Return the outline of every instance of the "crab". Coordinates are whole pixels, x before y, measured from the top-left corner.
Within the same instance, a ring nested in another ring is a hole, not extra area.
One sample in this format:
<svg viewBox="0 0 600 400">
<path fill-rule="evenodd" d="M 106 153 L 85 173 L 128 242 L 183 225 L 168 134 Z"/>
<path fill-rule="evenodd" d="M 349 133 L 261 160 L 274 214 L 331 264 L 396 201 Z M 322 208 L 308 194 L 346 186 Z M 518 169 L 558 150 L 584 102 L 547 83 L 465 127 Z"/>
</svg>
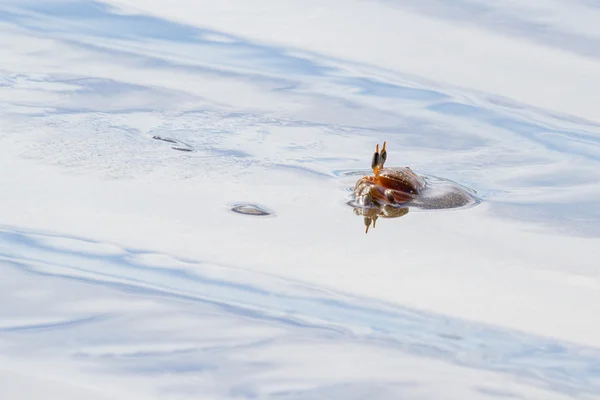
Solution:
<svg viewBox="0 0 600 400">
<path fill-rule="evenodd" d="M 371 167 L 373 171 L 373 175 L 364 176 L 358 180 L 354 188 L 355 206 L 355 213 L 364 216 L 367 234 L 372 222 L 374 226 L 378 216 L 393 218 L 404 215 L 408 212 L 408 208 L 400 206 L 416 198 L 426 186 L 425 179 L 412 171 L 409 167 L 389 168 L 383 167 L 387 158 L 386 143 L 385 141 L 380 152 L 378 143 L 372 158 Z"/>
</svg>

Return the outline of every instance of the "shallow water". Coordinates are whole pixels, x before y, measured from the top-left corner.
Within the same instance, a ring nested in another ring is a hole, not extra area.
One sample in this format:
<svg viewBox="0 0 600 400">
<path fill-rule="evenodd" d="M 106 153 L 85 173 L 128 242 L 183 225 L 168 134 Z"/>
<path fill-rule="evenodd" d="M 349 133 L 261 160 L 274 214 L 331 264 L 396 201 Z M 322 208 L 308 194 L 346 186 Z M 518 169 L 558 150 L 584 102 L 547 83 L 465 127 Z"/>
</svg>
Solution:
<svg viewBox="0 0 600 400">
<path fill-rule="evenodd" d="M 564 9 L 555 2 L 490 6 L 476 1 L 467 8 L 459 2 L 305 2 L 303 14 L 290 2 L 235 1 L 220 5 L 177 0 L 163 4 L 144 0 L 97 2 L 72 0 L 10 1 L 0 7 L 0 181 L 3 196 L 0 211 L 0 398 L 122 399 L 253 398 L 320 399 L 460 398 L 479 399 L 506 397 L 537 399 L 596 398 L 600 395 L 600 272 L 600 127 L 589 101 L 596 94 L 595 24 L 573 24 L 551 15 L 587 16 L 598 12 L 584 1 Z M 372 235 L 353 212 L 351 188 L 368 167 L 374 143 L 388 142 L 390 165 L 407 165 L 427 179 L 426 191 L 398 218 L 378 223 Z M 464 24 L 465 16 L 478 15 L 519 29 L 518 37 L 504 25 Z M 539 31 L 539 17 L 545 21 L 556 42 Z M 550 45 L 564 50 L 545 58 Z M 580 82 L 579 68 L 590 75 Z"/>
</svg>

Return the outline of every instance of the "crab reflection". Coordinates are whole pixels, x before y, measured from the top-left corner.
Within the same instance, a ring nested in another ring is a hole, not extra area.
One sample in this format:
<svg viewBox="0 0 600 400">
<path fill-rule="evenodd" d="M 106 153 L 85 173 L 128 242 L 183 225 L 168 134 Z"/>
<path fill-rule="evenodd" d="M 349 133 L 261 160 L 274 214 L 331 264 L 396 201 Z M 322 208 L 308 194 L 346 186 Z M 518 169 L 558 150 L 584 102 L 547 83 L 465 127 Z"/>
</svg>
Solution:
<svg viewBox="0 0 600 400">
<path fill-rule="evenodd" d="M 408 207 L 403 207 L 399 208 L 394 206 L 389 205 L 385 205 L 377 208 L 354 207 L 354 213 L 360 216 L 361 214 L 364 218 L 364 223 L 366 228 L 364 233 L 368 233 L 369 228 L 372 226 L 375 228 L 378 218 L 396 218 L 404 216 L 409 212 Z"/>
</svg>

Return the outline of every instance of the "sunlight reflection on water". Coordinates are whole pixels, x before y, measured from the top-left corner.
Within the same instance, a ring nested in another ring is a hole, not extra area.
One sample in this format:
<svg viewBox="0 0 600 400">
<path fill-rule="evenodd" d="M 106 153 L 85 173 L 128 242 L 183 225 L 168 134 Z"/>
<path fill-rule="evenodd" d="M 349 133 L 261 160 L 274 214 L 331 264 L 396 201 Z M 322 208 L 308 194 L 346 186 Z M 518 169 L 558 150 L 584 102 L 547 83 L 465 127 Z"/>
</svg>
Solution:
<svg viewBox="0 0 600 400">
<path fill-rule="evenodd" d="M 467 246 L 446 254 L 432 242 L 423 218 L 360 246 L 335 213 L 350 204 L 353 184 L 365 173 L 372 141 L 385 137 L 393 145 L 395 160 L 422 173 L 428 183 L 423 194 L 405 205 L 424 217 L 433 210 L 488 213 L 500 220 L 522 221 L 561 234 L 600 238 L 600 128 L 598 124 L 488 95 L 446 86 L 368 66 L 253 41 L 223 32 L 195 27 L 156 17 L 123 13 L 96 1 L 8 1 L 0 12 L 5 57 L 0 60 L 1 139 L 9 138 L 16 156 L 59 167 L 71 174 L 156 184 L 155 198 L 144 198 L 129 209 L 144 216 L 139 232 L 170 222 L 193 247 L 207 244 L 216 253 L 270 261 L 284 277 L 287 271 L 315 267 L 302 260 L 321 260 L 312 271 L 317 281 L 328 267 L 336 284 L 354 278 L 366 283 L 391 280 L 376 267 L 389 249 L 392 269 L 407 255 L 439 251 L 440 268 L 449 268 L 449 274 L 480 272 L 497 254 L 477 259 L 467 272 L 460 269 L 476 244 L 469 235 L 473 225 L 462 228 L 460 215 L 447 224 L 456 228 L 448 236 L 465 234 Z M 240 268 L 236 269 L 205 261 L 181 259 L 156 251 L 134 250 L 78 237 L 12 228 L 0 229 L 0 262 L 4 274 L 0 284 L 0 353 L 29 366 L 48 360 L 85 376 L 126 386 L 135 376 L 155 395 L 166 393 L 185 396 L 210 395 L 220 398 L 351 398 L 397 398 L 400 393 L 439 399 L 452 375 L 465 396 L 479 398 L 520 397 L 532 389 L 537 397 L 592 395 L 600 392 L 599 349 L 432 313 Z M 515 257 L 501 260 L 502 268 L 530 250 L 530 243 L 516 243 Z M 143 214 L 165 199 L 174 214 Z M 46 196 L 27 187 L 27 200 L 38 196 L 45 207 Z M 494 245 L 499 254 L 510 238 L 499 237 Z M 409 234 L 427 246 L 410 248 Z M 201 196 L 189 188 L 203 179 Z M 594 288 L 595 280 L 582 276 L 582 284 Z M 311 226 L 303 232 L 291 225 L 305 222 Z M 278 249 L 287 234 L 292 245 Z M 10 174 L 9 185 L 23 184 Z M 214 227 L 230 228 L 225 236 Z M 348 260 L 362 267 L 351 271 Z M 98 212 L 96 223 L 107 215 Z M 24 216 L 37 210 L 20 210 Z"/>
<path fill-rule="evenodd" d="M 158 257 L 173 265 L 181 262 L 169 256 L 149 253 L 146 263 L 141 257 L 145 252 L 120 249 L 118 255 L 93 252 L 93 248 L 107 249 L 109 245 L 79 238 L 3 229 L 0 233 L 0 260 L 13 283 L 3 281 L 3 293 L 9 293 L 14 285 L 22 285 L 31 279 L 57 300 L 52 310 L 46 310 L 46 321 L 38 318 L 42 300 L 25 295 L 2 312 L 12 314 L 15 322 L 4 322 L 0 329 L 0 337 L 12 344 L 11 355 L 30 356 L 43 348 L 47 356 L 63 353 L 95 370 L 103 370 L 107 373 L 150 377 L 166 371 L 184 379 L 189 372 L 201 373 L 205 376 L 222 376 L 222 368 L 241 368 L 234 355 L 274 345 L 291 345 L 300 338 L 358 346 L 381 347 L 401 358 L 408 355 L 443 361 L 480 370 L 496 371 L 515 376 L 531 384 L 567 393 L 594 392 L 600 388 L 600 381 L 596 373 L 600 367 L 600 354 L 598 350 L 378 302 L 339 293 L 326 292 L 269 276 L 246 275 L 251 281 L 245 281 L 228 272 L 226 267 L 187 261 L 184 267 L 156 267 L 147 262 Z M 209 324 L 216 320 L 221 325 L 235 326 L 240 333 L 254 331 L 250 337 L 228 333 L 216 342 L 219 331 L 188 331 L 184 326 Z M 300 355 L 290 351 L 275 364 L 245 365 L 245 374 L 253 374 L 285 366 Z M 87 310 L 77 297 L 82 290 L 94 292 L 96 306 Z M 127 305 L 137 297 L 148 304 L 138 310 Z M 123 308 L 113 306 L 111 296 L 123 303 Z M 71 288 L 63 294 L 57 294 L 62 286 Z M 139 331 L 144 326 L 152 327 L 148 332 Z M 272 337 L 274 330 L 279 332 L 276 340 Z M 50 282 L 57 287 L 44 289 Z M 327 378 L 318 384 L 328 386 Z"/>
</svg>

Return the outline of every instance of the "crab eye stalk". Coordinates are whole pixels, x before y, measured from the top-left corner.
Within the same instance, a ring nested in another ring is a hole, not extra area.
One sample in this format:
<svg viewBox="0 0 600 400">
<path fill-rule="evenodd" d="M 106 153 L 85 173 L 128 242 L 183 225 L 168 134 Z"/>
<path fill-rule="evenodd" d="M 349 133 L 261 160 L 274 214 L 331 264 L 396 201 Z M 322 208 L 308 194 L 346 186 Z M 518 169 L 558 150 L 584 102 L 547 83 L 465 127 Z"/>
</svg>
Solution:
<svg viewBox="0 0 600 400">
<path fill-rule="evenodd" d="M 371 164 L 371 168 L 374 169 L 379 165 L 380 159 L 380 154 L 377 152 L 376 151 L 373 155 Z"/>
<path fill-rule="evenodd" d="M 380 154 L 380 167 L 383 168 L 385 162 L 387 157 L 386 144 L 386 142 L 384 142 Z"/>
<path fill-rule="evenodd" d="M 376 173 L 375 169 L 379 164 L 380 161 L 379 146 L 377 143 L 375 152 L 373 155 L 371 166 L 371 167 Z"/>
<path fill-rule="evenodd" d="M 387 153 L 385 149 L 383 149 L 379 154 L 379 164 L 382 169 L 383 167 L 387 157 Z"/>
</svg>

